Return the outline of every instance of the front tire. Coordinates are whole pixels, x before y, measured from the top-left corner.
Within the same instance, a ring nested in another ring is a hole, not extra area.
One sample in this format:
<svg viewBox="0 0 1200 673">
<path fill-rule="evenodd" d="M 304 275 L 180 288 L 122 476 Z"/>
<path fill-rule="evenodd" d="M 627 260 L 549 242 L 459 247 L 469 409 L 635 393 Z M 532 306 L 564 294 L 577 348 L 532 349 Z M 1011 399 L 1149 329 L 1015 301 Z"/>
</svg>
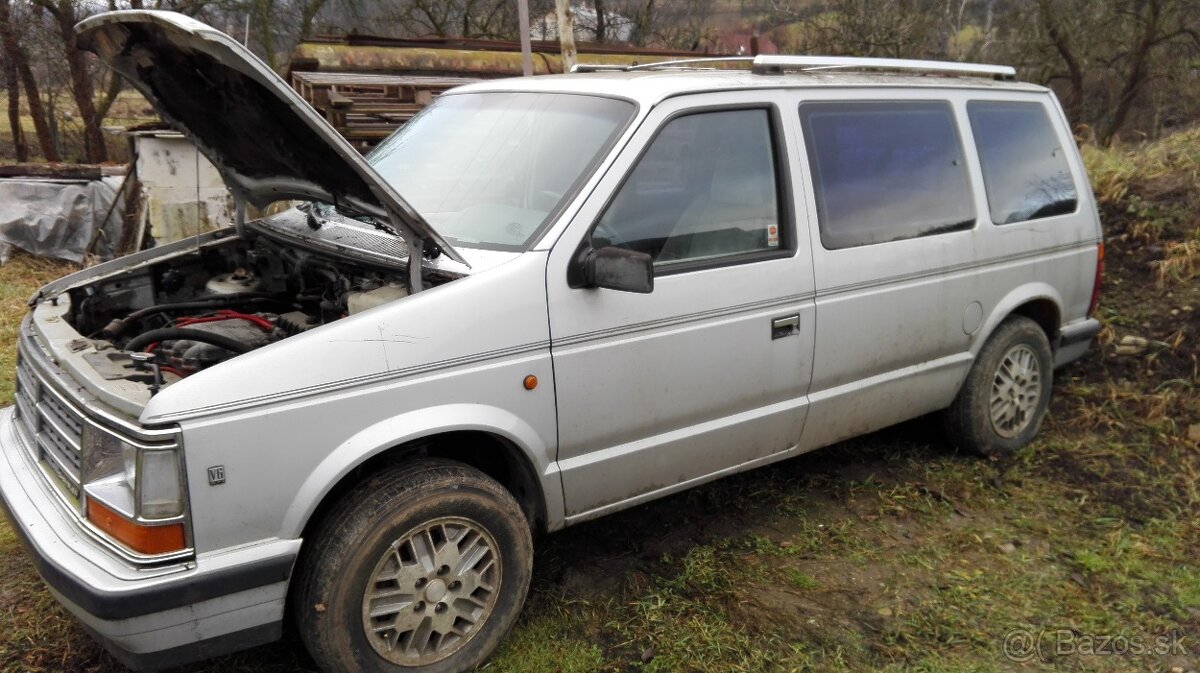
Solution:
<svg viewBox="0 0 1200 673">
<path fill-rule="evenodd" d="M 1036 322 L 1021 316 L 1012 316 L 1005 320 L 988 339 L 979 353 L 960 391 L 952 404 L 944 413 L 945 426 L 949 440 L 958 447 L 985 456 L 1009 455 L 1030 443 L 1038 431 L 1049 404 L 1052 385 L 1053 357 L 1046 334 Z"/>
<path fill-rule="evenodd" d="M 533 561 L 530 529 L 517 502 L 501 485 L 475 469 L 447 460 L 419 459 L 384 471 L 366 480 L 341 499 L 318 528 L 301 563 L 294 605 L 296 625 L 313 659 L 327 673 L 458 673 L 476 668 L 493 652 L 516 621 L 528 589 Z"/>
</svg>

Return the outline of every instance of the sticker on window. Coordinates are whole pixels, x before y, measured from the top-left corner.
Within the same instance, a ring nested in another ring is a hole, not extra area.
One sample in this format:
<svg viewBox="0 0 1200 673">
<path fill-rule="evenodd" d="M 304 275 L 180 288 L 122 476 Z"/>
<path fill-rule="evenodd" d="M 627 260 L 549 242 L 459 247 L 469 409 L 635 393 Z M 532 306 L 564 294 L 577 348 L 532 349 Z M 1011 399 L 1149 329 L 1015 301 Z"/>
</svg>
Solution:
<svg viewBox="0 0 1200 673">
<path fill-rule="evenodd" d="M 767 245 L 770 247 L 779 247 L 779 234 L 778 225 L 772 224 L 767 226 Z"/>
</svg>

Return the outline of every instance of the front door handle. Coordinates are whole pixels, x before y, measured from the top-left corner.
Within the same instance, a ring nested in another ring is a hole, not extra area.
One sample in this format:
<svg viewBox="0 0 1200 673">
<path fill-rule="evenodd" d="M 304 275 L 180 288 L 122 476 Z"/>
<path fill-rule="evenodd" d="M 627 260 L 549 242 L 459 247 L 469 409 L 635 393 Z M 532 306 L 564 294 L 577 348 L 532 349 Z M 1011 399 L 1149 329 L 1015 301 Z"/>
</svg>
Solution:
<svg viewBox="0 0 1200 673">
<path fill-rule="evenodd" d="M 776 318 L 771 321 L 771 337 L 773 340 L 799 334 L 800 315 L 794 315 Z"/>
</svg>

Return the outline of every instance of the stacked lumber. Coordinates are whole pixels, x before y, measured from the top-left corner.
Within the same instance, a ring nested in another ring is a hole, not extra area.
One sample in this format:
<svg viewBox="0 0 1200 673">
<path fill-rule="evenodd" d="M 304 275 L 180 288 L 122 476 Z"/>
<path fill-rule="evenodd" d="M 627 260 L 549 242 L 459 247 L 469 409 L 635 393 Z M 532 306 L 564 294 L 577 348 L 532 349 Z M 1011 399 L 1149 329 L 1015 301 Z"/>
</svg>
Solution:
<svg viewBox="0 0 1200 673">
<path fill-rule="evenodd" d="M 335 127 L 347 140 L 362 152 L 366 152 L 429 104 L 436 96 L 453 87 L 478 80 L 472 78 L 437 76 L 395 75 L 341 72 L 310 72 L 292 71 L 291 82 L 294 89 Z"/>
</svg>

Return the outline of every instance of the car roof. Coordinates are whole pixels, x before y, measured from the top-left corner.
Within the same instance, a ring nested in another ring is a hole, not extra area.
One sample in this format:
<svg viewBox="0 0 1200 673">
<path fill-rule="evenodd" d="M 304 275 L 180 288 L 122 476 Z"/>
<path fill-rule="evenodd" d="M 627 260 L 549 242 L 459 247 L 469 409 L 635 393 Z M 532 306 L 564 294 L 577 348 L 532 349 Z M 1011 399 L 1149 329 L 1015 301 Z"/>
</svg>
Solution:
<svg viewBox="0 0 1200 673">
<path fill-rule="evenodd" d="M 823 88 L 906 88 L 929 89 L 979 89 L 997 91 L 1045 93 L 1048 89 L 1034 84 L 969 75 L 892 73 L 888 72 L 854 72 L 827 70 L 773 74 L 760 74 L 747 69 L 648 69 L 642 70 L 603 71 L 490 80 L 455 88 L 453 92 L 518 91 L 591 94 L 628 98 L 645 105 L 652 105 L 672 96 L 716 91 Z"/>
</svg>

